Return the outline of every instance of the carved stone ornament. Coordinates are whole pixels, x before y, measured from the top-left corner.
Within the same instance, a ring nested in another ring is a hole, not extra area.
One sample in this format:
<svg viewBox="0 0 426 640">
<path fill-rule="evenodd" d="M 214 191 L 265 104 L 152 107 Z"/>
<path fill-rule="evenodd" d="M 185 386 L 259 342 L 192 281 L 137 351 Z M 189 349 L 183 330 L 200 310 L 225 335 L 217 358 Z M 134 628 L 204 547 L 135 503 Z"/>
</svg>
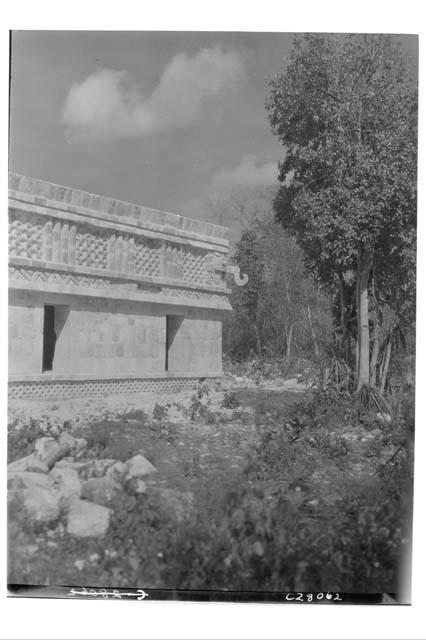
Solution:
<svg viewBox="0 0 426 640">
<path fill-rule="evenodd" d="M 244 286 L 247 284 L 248 280 L 248 275 L 244 273 L 241 277 L 240 271 L 240 267 L 236 265 L 228 265 L 226 268 L 226 273 L 228 274 L 232 274 L 234 278 L 234 281 L 237 286 Z"/>
</svg>

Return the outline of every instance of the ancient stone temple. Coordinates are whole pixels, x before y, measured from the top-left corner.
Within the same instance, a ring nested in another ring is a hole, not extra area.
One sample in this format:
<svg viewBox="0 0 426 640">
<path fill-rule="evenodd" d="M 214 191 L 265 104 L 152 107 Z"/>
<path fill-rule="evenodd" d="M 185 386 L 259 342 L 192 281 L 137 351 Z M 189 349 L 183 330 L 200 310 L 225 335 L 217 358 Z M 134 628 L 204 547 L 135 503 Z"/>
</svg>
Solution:
<svg viewBox="0 0 426 640">
<path fill-rule="evenodd" d="M 147 391 L 176 391 L 190 388 L 201 378 L 216 378 L 222 374 L 221 337 L 223 315 L 231 309 L 226 279 L 228 249 L 227 228 L 14 174 L 9 175 L 9 396 L 13 398 L 111 394 Z"/>
</svg>

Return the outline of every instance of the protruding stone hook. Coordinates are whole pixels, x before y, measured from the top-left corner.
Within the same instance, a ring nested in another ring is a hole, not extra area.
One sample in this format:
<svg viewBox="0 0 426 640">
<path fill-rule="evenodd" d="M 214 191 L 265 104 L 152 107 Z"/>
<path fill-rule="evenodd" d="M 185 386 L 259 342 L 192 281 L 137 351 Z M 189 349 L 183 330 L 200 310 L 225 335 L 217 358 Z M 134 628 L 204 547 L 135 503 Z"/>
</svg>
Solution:
<svg viewBox="0 0 426 640">
<path fill-rule="evenodd" d="M 240 272 L 240 267 L 237 265 L 230 265 L 226 267 L 226 273 L 228 274 L 232 274 L 234 278 L 234 281 L 237 286 L 244 286 L 247 284 L 248 280 L 248 275 L 246 274 L 241 275 Z"/>
</svg>

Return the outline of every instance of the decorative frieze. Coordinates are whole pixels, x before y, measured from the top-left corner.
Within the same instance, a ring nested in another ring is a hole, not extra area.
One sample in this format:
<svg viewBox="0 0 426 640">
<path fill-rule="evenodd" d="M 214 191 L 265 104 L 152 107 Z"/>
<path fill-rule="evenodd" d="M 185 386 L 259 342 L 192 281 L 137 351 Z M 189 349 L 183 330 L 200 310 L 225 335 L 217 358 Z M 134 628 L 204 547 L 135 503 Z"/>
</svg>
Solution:
<svg viewBox="0 0 426 640">
<path fill-rule="evenodd" d="M 75 243 L 76 265 L 95 268 L 100 270 L 104 270 L 108 268 L 108 235 L 99 231 L 90 231 L 81 227 L 76 230 L 76 238 Z"/>
<path fill-rule="evenodd" d="M 190 306 L 215 309 L 216 310 L 231 310 L 228 295 L 177 287 L 167 287 L 146 283 L 133 282 L 73 273 L 16 266 L 10 265 L 9 270 L 9 279 L 11 287 L 25 288 L 27 284 L 30 289 L 47 290 L 53 293 L 57 293 L 87 296 L 89 291 L 95 297 L 117 298 L 143 302 L 157 302 L 163 304 L 168 302 L 174 305 Z"/>
<path fill-rule="evenodd" d="M 201 248 L 123 233 L 118 235 L 113 229 L 91 227 L 53 218 L 47 218 L 20 211 L 12 210 L 10 216 L 10 258 L 26 258 L 43 261 L 49 263 L 67 265 L 116 273 L 150 277 L 161 279 L 178 281 L 196 286 L 209 286 L 221 289 L 225 288 L 225 257 L 223 253 L 211 251 Z"/>
<path fill-rule="evenodd" d="M 11 255 L 33 259 L 43 259 L 44 233 L 43 219 L 35 216 L 29 216 L 25 214 L 19 217 L 15 217 L 11 219 L 9 227 L 9 251 Z"/>
<path fill-rule="evenodd" d="M 147 275 L 155 277 L 159 277 L 161 272 L 160 257 L 160 241 L 147 239 L 142 240 L 136 237 L 132 246 L 129 272 L 138 275 Z"/>
<path fill-rule="evenodd" d="M 73 381 L 69 380 L 51 381 L 27 381 L 9 382 L 8 393 L 10 399 L 29 398 L 53 398 L 83 396 L 97 396 L 128 393 L 155 392 L 171 393 L 193 389 L 199 381 L 199 377 L 148 378 L 107 379 Z"/>
<path fill-rule="evenodd" d="M 230 310 L 231 308 L 228 298 L 222 295 L 194 290 L 186 290 L 175 288 L 162 287 L 161 292 L 161 296 L 164 298 L 169 298 L 175 301 L 179 298 L 183 304 L 186 301 L 202 302 L 210 308 L 225 310 Z"/>
<path fill-rule="evenodd" d="M 60 272 L 36 270 L 9 266 L 9 278 L 13 280 L 22 281 L 32 283 L 46 283 L 60 285 L 60 286 L 85 287 L 107 288 L 111 286 L 111 281 L 106 279 L 91 277 L 75 274 L 71 274 Z"/>
</svg>

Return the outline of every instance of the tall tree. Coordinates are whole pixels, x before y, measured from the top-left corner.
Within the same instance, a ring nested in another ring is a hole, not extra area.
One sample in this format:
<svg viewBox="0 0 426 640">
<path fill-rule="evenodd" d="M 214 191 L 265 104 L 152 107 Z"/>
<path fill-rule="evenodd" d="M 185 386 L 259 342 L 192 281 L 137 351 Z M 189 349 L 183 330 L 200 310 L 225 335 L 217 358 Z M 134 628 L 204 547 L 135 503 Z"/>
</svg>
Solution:
<svg viewBox="0 0 426 640">
<path fill-rule="evenodd" d="M 285 147 L 285 157 L 280 166 L 279 178 L 281 185 L 274 205 L 278 221 L 294 234 L 308 257 L 308 265 L 323 282 L 334 289 L 339 282 L 343 297 L 354 287 L 357 334 L 356 364 L 358 387 L 370 383 L 370 324 L 372 275 L 377 283 L 387 282 L 386 287 L 394 287 L 414 274 L 401 272 L 404 251 L 412 254 L 415 244 L 416 196 L 417 93 L 415 80 L 398 44 L 392 36 L 312 34 L 296 38 L 291 56 L 283 72 L 270 80 L 270 94 L 267 100 L 268 115 L 273 130 Z"/>
<path fill-rule="evenodd" d="M 236 248 L 235 259 L 240 268 L 241 272 L 248 275 L 248 282 L 243 289 L 237 292 L 238 300 L 236 305 L 237 309 L 249 323 L 255 337 L 257 353 L 260 355 L 262 351 L 262 345 L 259 326 L 260 322 L 261 304 L 264 285 L 264 258 L 254 226 L 244 230 L 238 243 Z"/>
<path fill-rule="evenodd" d="M 225 326 L 224 342 L 227 352 L 235 357 L 244 358 L 251 352 L 284 356 L 287 360 L 296 355 L 303 355 L 313 350 L 318 355 L 328 349 L 332 340 L 332 321 L 327 297 L 319 291 L 307 273 L 303 263 L 303 254 L 293 238 L 289 237 L 281 225 L 275 221 L 271 212 L 256 219 L 245 229 L 236 245 L 235 260 L 241 271 L 249 276 L 248 285 L 234 288 L 232 299 L 234 312 Z"/>
</svg>

